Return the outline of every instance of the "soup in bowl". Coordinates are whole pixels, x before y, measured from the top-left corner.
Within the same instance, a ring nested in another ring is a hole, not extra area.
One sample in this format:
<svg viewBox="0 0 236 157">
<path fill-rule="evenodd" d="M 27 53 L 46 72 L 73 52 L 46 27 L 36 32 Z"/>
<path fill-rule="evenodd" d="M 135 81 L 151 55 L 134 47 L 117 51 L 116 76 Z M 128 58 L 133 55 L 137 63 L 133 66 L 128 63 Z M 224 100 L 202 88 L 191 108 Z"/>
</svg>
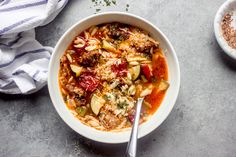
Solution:
<svg viewBox="0 0 236 157">
<path fill-rule="evenodd" d="M 167 116 L 174 105 L 179 89 L 179 70 L 178 61 L 176 56 L 174 50 L 165 36 L 153 25 L 141 18 L 125 13 L 104 13 L 102 14 L 94 15 L 77 23 L 63 35 L 57 44 L 50 63 L 49 78 L 48 82 L 50 95 L 54 105 L 58 113 L 69 126 L 82 135 L 96 141 L 108 143 L 120 143 L 128 141 L 130 129 L 134 119 L 137 98 L 144 97 L 144 101 L 142 106 L 139 137 L 146 135 L 160 125 Z"/>
</svg>

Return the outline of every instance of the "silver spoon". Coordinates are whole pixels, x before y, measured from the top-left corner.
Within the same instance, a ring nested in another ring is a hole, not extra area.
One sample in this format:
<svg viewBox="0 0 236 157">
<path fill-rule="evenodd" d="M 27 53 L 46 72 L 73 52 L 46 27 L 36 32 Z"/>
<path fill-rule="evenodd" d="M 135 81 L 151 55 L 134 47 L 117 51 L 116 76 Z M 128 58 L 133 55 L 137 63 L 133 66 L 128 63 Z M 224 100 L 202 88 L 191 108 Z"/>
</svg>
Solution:
<svg viewBox="0 0 236 157">
<path fill-rule="evenodd" d="M 131 133 L 129 142 L 127 146 L 127 151 L 126 149 L 125 157 L 136 157 L 137 143 L 138 133 L 138 129 L 140 116 L 142 103 L 144 99 L 145 98 L 138 98 L 136 109 L 135 117 Z"/>
</svg>

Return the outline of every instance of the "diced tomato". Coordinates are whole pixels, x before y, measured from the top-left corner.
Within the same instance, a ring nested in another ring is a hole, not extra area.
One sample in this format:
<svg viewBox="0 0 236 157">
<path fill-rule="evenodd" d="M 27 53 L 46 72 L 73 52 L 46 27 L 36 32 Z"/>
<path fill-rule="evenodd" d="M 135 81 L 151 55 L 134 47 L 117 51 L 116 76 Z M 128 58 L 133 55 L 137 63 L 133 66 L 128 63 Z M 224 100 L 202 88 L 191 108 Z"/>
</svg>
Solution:
<svg viewBox="0 0 236 157">
<path fill-rule="evenodd" d="M 141 66 L 141 70 L 144 75 L 148 81 L 150 81 L 152 76 L 153 76 L 152 71 L 152 70 L 148 64 L 142 64 Z"/>
<path fill-rule="evenodd" d="M 89 73 L 85 73 L 80 76 L 79 84 L 81 87 L 87 91 L 92 92 L 98 87 L 99 83 L 99 81 L 93 74 Z"/>
<path fill-rule="evenodd" d="M 82 48 L 74 48 L 77 53 L 80 53 L 84 51 L 85 50 L 85 46 Z"/>
<path fill-rule="evenodd" d="M 128 118 L 131 123 L 135 122 L 134 121 L 134 115 L 128 115 Z"/>
<path fill-rule="evenodd" d="M 84 31 L 78 36 L 82 39 L 85 39 L 85 35 Z"/>
<path fill-rule="evenodd" d="M 117 76 L 126 76 L 127 74 L 127 70 L 128 72 L 127 67 L 127 62 L 125 61 L 123 61 L 119 64 L 113 64 L 112 67 L 112 71 L 116 73 Z"/>
<path fill-rule="evenodd" d="M 129 112 L 127 117 L 130 122 L 133 123 L 135 118 L 135 109 L 131 109 Z"/>
</svg>

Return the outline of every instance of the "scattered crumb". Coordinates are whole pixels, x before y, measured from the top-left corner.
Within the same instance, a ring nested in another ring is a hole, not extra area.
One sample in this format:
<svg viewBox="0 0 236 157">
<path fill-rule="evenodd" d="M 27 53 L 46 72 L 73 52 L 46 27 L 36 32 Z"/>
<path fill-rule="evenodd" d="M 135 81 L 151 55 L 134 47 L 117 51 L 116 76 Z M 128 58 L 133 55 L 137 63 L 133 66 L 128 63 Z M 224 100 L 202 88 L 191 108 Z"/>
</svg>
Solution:
<svg viewBox="0 0 236 157">
<path fill-rule="evenodd" d="M 116 5 L 116 0 L 91 0 L 93 4 L 94 7 L 101 6 L 110 6 L 113 5 L 111 4 Z"/>
<path fill-rule="evenodd" d="M 116 0 L 112 0 L 112 2 L 115 6 L 116 4 Z"/>
<path fill-rule="evenodd" d="M 129 4 L 126 4 L 126 10 L 127 12 L 129 8 Z"/>
<path fill-rule="evenodd" d="M 102 9 L 102 8 L 107 7 L 109 7 L 113 5 L 117 5 L 117 0 L 91 0 L 92 4 L 93 4 L 92 7 L 90 5 L 90 8 L 93 8 L 91 7 L 95 8 L 95 12 L 96 11 L 95 13 L 100 12 Z M 131 5 L 127 4 L 126 3 L 125 10 L 127 11 L 129 10 L 129 6 Z"/>
<path fill-rule="evenodd" d="M 96 12 L 98 12 L 102 9 L 96 9 Z"/>
</svg>

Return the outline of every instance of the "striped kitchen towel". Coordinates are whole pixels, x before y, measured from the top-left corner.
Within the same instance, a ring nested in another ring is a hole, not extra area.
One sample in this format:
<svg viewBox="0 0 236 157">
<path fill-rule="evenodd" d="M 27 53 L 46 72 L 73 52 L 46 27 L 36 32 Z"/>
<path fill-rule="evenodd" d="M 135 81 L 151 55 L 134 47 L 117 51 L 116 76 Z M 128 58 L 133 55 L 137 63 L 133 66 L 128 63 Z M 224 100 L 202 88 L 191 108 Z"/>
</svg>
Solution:
<svg viewBox="0 0 236 157">
<path fill-rule="evenodd" d="M 52 21 L 56 16 L 63 8 L 66 4 L 68 0 L 0 0 L 0 92 L 10 94 L 27 94 L 35 92 L 42 88 L 46 84 L 47 78 L 48 65 L 52 48 L 42 46 L 35 38 L 35 33 L 34 29 L 35 27 L 44 25 Z"/>
</svg>

